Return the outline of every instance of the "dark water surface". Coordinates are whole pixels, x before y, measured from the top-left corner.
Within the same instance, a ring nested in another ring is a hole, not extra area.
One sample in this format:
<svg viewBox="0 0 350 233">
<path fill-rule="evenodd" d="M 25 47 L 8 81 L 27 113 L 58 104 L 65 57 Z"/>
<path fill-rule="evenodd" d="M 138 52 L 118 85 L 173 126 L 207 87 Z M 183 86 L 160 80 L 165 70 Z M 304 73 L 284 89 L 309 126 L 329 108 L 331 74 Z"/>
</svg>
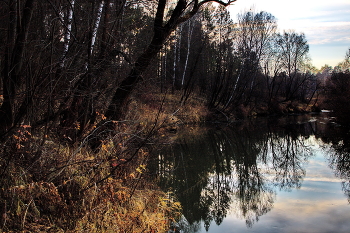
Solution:
<svg viewBox="0 0 350 233">
<path fill-rule="evenodd" d="M 183 215 L 180 221 L 175 224 L 176 232 L 339 232 L 350 232 L 350 183 L 350 140 L 349 131 L 331 122 L 331 118 L 325 114 L 320 115 L 292 116 L 281 118 L 266 118 L 239 122 L 233 125 L 206 129 L 188 129 L 189 132 L 179 137 L 174 144 L 167 146 L 156 152 L 157 159 L 149 166 L 153 173 L 157 173 L 160 186 L 165 191 L 176 197 L 183 207 Z"/>
</svg>

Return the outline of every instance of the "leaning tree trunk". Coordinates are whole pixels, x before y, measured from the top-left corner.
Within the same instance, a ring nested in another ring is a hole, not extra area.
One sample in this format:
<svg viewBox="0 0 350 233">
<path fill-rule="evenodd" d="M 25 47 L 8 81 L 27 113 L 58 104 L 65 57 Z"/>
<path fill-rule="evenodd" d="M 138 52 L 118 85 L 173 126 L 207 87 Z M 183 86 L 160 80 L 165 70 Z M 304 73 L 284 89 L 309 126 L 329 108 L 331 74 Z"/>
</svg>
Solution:
<svg viewBox="0 0 350 233">
<path fill-rule="evenodd" d="M 121 118 L 123 114 L 127 101 L 140 78 L 144 71 L 146 70 L 150 63 L 156 56 L 161 49 L 165 41 L 176 26 L 177 25 L 170 25 L 163 26 L 163 21 L 166 4 L 166 0 L 159 0 L 157 11 L 154 23 L 154 34 L 151 42 L 148 47 L 135 62 L 134 66 L 129 74 L 121 83 L 117 89 L 107 110 L 105 114 L 106 117 L 111 120 L 117 120 Z M 173 17 L 176 12 L 181 11 L 177 13 L 177 18 L 180 17 L 182 11 L 186 6 L 182 6 L 179 2 L 173 13 Z M 177 8 L 181 7 L 181 9 Z"/>
<path fill-rule="evenodd" d="M 180 24 L 192 18 L 198 11 L 203 4 L 210 2 L 216 2 L 222 5 L 227 6 L 237 0 L 229 0 L 225 1 L 219 0 L 202 0 L 204 1 L 194 0 L 189 3 L 185 0 L 178 0 L 176 6 L 172 12 L 168 21 L 164 22 L 165 11 L 167 0 L 159 0 L 154 22 L 154 34 L 151 42 L 147 49 L 145 50 L 137 60 L 128 76 L 123 80 L 117 89 L 107 110 L 105 116 L 110 120 L 119 120 L 122 116 L 129 98 L 144 71 L 146 70 L 153 58 L 155 58 L 166 40 L 174 29 Z"/>
<path fill-rule="evenodd" d="M 152 42 L 148 47 L 146 51 L 139 57 L 135 63 L 133 68 L 129 74 L 121 83 L 117 89 L 107 110 L 105 114 L 107 118 L 112 120 L 116 120 L 120 119 L 123 115 L 128 99 L 144 71 L 146 70 L 153 58 L 155 58 L 158 53 L 161 49 L 164 42 L 167 36 L 170 32 L 164 33 L 159 36 L 154 36 Z"/>
</svg>

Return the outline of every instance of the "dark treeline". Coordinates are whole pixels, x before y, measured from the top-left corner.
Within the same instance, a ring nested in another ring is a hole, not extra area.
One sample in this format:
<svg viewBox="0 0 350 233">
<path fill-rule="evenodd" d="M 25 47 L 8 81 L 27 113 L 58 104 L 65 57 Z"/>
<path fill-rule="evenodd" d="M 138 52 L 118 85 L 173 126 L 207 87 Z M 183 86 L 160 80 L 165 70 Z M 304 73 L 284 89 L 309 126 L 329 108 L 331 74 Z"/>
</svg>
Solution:
<svg viewBox="0 0 350 233">
<path fill-rule="evenodd" d="M 325 106 L 334 111 L 337 118 L 338 122 L 344 125 L 349 126 L 350 123 L 349 118 L 350 110 L 348 102 L 350 95 L 349 89 L 350 85 L 350 48 L 346 54 L 343 62 L 341 62 L 333 69 L 330 67 L 325 66 L 323 73 L 326 73 L 326 84 L 324 89 L 326 98 L 325 102 Z"/>
<path fill-rule="evenodd" d="M 250 10 L 238 15 L 236 20 L 232 20 L 225 5 L 234 1 L 219 2 L 221 5 L 203 4 L 210 1 L 194 2 L 188 5 L 183 1 L 95 1 L 89 2 L 76 0 L 66 1 L 5 1 L 1 9 L 1 84 L 0 131 L 2 135 L 21 123 L 33 126 L 47 124 L 60 125 L 61 133 L 72 138 L 82 135 L 85 130 L 95 124 L 97 114 L 102 114 L 112 121 L 124 118 L 130 95 L 134 94 L 138 83 L 151 87 L 158 92 L 181 90 L 180 101 L 185 102 L 195 92 L 206 99 L 206 106 L 210 109 L 238 117 L 261 113 L 268 114 L 292 111 L 315 110 L 320 90 L 325 84 L 322 74 L 317 75 L 308 58 L 309 47 L 305 35 L 290 31 L 279 33 L 277 29 L 277 20 L 269 13 Z"/>
<path fill-rule="evenodd" d="M 1 89 L 2 99 L 0 111 L 1 136 L 20 123 L 33 126 L 47 124 L 59 125 L 62 134 L 73 137 L 69 129 L 79 128 L 75 135 L 80 135 L 90 126 L 95 124 L 97 114 L 104 114 L 109 120 L 122 120 L 130 96 L 139 82 L 155 87 L 160 91 L 169 90 L 182 90 L 181 101 L 185 101 L 195 92 L 206 98 L 208 107 L 222 112 L 239 114 L 261 110 L 270 113 L 279 112 L 281 103 L 291 103 L 295 101 L 311 105 L 319 87 L 319 83 L 311 71 L 307 56 L 309 48 L 304 34 L 299 34 L 292 31 L 277 33 L 277 21 L 270 13 L 249 11 L 238 15 L 237 22 L 233 21 L 223 3 L 216 6 L 195 1 L 189 5 L 182 5 L 187 1 L 173 1 L 166 4 L 166 1 L 95 1 L 89 2 L 76 0 L 66 1 L 4 1 L 1 10 Z"/>
</svg>

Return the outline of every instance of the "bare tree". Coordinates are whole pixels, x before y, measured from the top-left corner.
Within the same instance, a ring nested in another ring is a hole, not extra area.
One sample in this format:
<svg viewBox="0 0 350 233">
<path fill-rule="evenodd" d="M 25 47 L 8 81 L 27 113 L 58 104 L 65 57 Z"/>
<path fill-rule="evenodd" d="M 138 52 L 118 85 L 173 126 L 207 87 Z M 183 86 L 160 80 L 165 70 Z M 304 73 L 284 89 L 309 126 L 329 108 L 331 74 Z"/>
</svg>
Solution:
<svg viewBox="0 0 350 233">
<path fill-rule="evenodd" d="M 309 51 L 309 47 L 306 39 L 304 33 L 298 34 L 292 31 L 290 32 L 285 32 L 282 34 L 277 34 L 276 39 L 276 44 L 279 50 L 279 53 L 282 70 L 282 76 L 284 80 L 285 84 L 285 100 L 293 100 L 299 88 L 307 81 L 307 77 L 300 77 L 300 71 L 306 60 Z"/>
<path fill-rule="evenodd" d="M 156 56 L 171 33 L 180 24 L 186 21 L 195 15 L 203 5 L 209 2 L 215 2 L 222 5 L 227 6 L 236 1 L 237 0 L 229 0 L 225 1 L 217 0 L 205 0 L 201 1 L 197 0 L 192 1 L 178 0 L 175 7 L 167 21 L 165 19 L 165 13 L 167 1 L 165 0 L 159 0 L 154 20 L 153 31 L 153 36 L 151 42 L 146 49 L 136 60 L 130 73 L 120 84 L 114 94 L 111 102 L 105 114 L 109 119 L 115 120 L 121 118 L 123 110 L 127 101 L 135 86 L 144 72 L 147 68 L 152 60 Z"/>
<path fill-rule="evenodd" d="M 248 104 L 252 97 L 252 93 L 256 90 L 258 82 L 257 78 L 261 71 L 262 63 L 267 57 L 271 39 L 275 32 L 277 25 L 275 17 L 269 13 L 263 11 L 256 13 L 253 11 L 249 11 L 238 15 L 238 27 L 235 36 L 235 46 L 238 51 L 240 57 L 241 63 L 239 68 L 238 75 L 234 88 L 231 94 L 230 101 L 232 101 L 232 96 L 236 98 L 242 96 L 245 92 L 245 99 L 243 100 L 244 104 Z"/>
</svg>

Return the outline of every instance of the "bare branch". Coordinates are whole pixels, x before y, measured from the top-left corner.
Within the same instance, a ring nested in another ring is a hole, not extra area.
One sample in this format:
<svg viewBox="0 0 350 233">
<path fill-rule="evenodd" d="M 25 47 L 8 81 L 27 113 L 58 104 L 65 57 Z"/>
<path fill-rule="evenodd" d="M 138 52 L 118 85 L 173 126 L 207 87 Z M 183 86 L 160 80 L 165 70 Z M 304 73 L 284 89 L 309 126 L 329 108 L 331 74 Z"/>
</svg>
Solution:
<svg viewBox="0 0 350 233">
<path fill-rule="evenodd" d="M 224 6 L 225 7 L 226 7 L 232 4 L 232 3 L 238 1 L 236 0 L 229 0 L 225 1 L 219 0 L 204 0 L 200 2 L 198 0 L 194 0 L 188 5 L 189 7 L 192 3 L 193 5 L 193 6 L 192 10 L 188 12 L 188 13 L 181 17 L 177 20 L 177 24 L 179 24 L 186 21 L 195 15 L 203 5 L 210 2 L 214 2 Z"/>
<path fill-rule="evenodd" d="M 216 0 L 205 0 L 199 3 L 200 5 L 200 6 L 206 3 L 211 2 L 215 2 L 226 7 L 233 3 L 234 2 L 238 1 L 236 0 L 229 0 L 225 2 L 226 1 Z"/>
</svg>

